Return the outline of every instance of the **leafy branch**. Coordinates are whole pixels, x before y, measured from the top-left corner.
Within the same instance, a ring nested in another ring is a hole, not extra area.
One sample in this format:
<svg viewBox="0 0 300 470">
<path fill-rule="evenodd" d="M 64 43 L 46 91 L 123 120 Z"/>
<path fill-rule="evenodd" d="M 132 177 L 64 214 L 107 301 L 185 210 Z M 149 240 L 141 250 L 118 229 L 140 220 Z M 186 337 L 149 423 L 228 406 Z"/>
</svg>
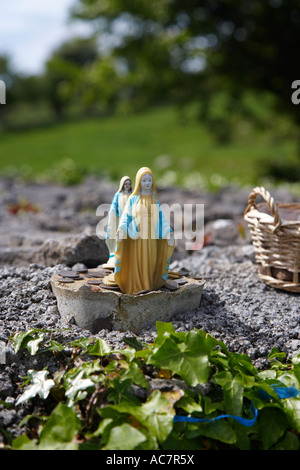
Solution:
<svg viewBox="0 0 300 470">
<path fill-rule="evenodd" d="M 176 332 L 171 323 L 157 322 L 157 337 L 151 345 L 139 342 L 135 337 L 125 338 L 126 348 L 114 350 L 100 338 L 81 338 L 64 345 L 53 340 L 53 331 L 33 329 L 25 333 L 19 333 L 12 338 L 16 351 L 27 350 L 31 354 L 51 353 L 58 358 L 57 369 L 50 378 L 47 370 L 38 371 L 30 370 L 25 385 L 25 389 L 18 399 L 17 406 L 23 406 L 28 400 L 43 399 L 49 405 L 49 415 L 39 420 L 38 431 L 30 432 L 30 420 L 20 423 L 26 427 L 25 433 L 13 440 L 10 448 L 15 449 L 122 449 L 126 450 L 185 449 L 298 449 L 300 426 L 300 354 L 287 361 L 284 354 L 273 348 L 269 356 L 270 366 L 269 370 L 257 370 L 247 355 L 229 352 L 225 344 L 204 331 L 196 329 L 188 332 Z"/>
</svg>

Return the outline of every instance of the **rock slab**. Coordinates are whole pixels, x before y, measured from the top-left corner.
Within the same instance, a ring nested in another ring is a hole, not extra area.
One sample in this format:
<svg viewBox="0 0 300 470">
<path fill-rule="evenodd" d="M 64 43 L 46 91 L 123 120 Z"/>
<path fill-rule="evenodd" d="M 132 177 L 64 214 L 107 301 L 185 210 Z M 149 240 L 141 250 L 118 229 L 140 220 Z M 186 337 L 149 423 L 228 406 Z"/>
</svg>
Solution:
<svg viewBox="0 0 300 470">
<path fill-rule="evenodd" d="M 184 278 L 187 282 L 175 290 L 158 290 L 135 295 L 124 294 L 119 291 L 102 289 L 93 291 L 86 278 L 69 283 L 60 283 L 61 278 L 59 274 L 55 274 L 51 279 L 51 286 L 57 301 L 58 310 L 64 322 L 68 323 L 73 320 L 77 326 L 95 333 L 102 329 L 125 331 L 131 331 L 135 334 L 139 334 L 143 329 L 155 325 L 156 321 L 168 322 L 175 315 L 193 311 L 199 307 L 203 288 L 205 283 L 203 279 Z"/>
</svg>

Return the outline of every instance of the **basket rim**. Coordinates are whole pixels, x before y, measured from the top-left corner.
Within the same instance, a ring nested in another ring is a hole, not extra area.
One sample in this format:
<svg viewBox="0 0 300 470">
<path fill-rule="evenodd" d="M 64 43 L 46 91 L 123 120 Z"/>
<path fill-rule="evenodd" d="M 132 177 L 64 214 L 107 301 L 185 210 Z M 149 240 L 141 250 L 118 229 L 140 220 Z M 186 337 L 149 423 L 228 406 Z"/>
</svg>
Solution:
<svg viewBox="0 0 300 470">
<path fill-rule="evenodd" d="M 258 213 L 254 214 L 249 213 L 243 217 L 251 228 L 251 229 L 255 231 L 261 230 L 263 232 L 267 232 L 275 235 L 278 233 L 285 234 L 285 235 L 296 239 L 300 238 L 300 222 L 287 222 L 283 223 L 278 227 L 274 226 L 274 221 L 272 216 L 268 216 L 265 213 L 265 217 L 258 217 L 257 214 L 262 214 L 257 212 Z"/>
<path fill-rule="evenodd" d="M 290 281 L 283 281 L 278 279 L 271 276 L 265 275 L 258 272 L 258 277 L 268 285 L 274 288 L 276 288 L 284 290 L 295 293 L 300 293 L 300 283 L 294 283 Z"/>
<path fill-rule="evenodd" d="M 260 212 L 256 209 L 252 209 L 254 210 L 251 210 L 244 216 L 245 220 L 251 219 L 255 219 L 262 223 L 272 225 L 274 221 L 274 217 L 272 215 L 261 212 Z M 300 229 L 300 221 L 293 220 L 289 220 L 281 219 L 281 227 L 287 226 L 291 227 L 292 226 L 299 227 Z"/>
<path fill-rule="evenodd" d="M 288 220 L 282 219 L 279 213 L 279 208 L 295 208 L 300 210 L 300 203 L 296 202 L 284 203 L 276 203 L 274 199 L 268 191 L 263 187 L 255 187 L 249 195 L 248 200 L 248 205 L 244 212 L 244 218 L 249 222 L 253 222 L 254 217 L 258 221 L 264 224 L 269 224 L 269 226 L 273 225 L 272 231 L 277 231 L 278 229 L 286 227 L 290 229 L 295 229 L 295 235 L 300 234 L 300 220 Z M 267 204 L 272 212 L 272 215 L 259 211 L 258 208 L 263 204 Z M 256 203 L 257 196 L 260 196 L 264 199 L 264 203 Z"/>
</svg>

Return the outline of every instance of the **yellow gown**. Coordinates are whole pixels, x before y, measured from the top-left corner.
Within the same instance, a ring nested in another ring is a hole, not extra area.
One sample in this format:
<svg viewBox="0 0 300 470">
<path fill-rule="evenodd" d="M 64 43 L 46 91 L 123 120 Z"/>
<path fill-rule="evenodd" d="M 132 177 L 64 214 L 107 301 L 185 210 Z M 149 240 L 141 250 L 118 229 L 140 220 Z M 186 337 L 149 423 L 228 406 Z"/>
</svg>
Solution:
<svg viewBox="0 0 300 470">
<path fill-rule="evenodd" d="M 174 250 L 174 245 L 169 246 L 167 237 L 172 231 L 164 217 L 158 201 L 154 182 L 153 178 L 152 195 L 148 195 L 140 194 L 140 185 L 141 179 L 144 174 L 149 174 L 153 177 L 152 172 L 148 167 L 143 167 L 137 172 L 135 188 L 127 203 L 122 216 L 118 232 L 122 232 L 122 236 L 121 240 L 117 242 L 117 247 L 115 253 L 115 270 L 113 274 L 104 279 L 104 283 L 108 285 L 118 285 L 122 292 L 128 294 L 136 294 L 145 290 L 153 290 L 162 287 L 167 281 L 170 259 Z"/>
<path fill-rule="evenodd" d="M 137 205 L 135 214 L 136 218 L 141 220 L 141 231 L 145 238 L 141 236 L 136 239 L 132 239 L 128 237 L 118 244 L 117 252 L 115 253 L 116 263 L 121 262 L 122 266 L 118 272 L 115 272 L 114 278 L 121 291 L 128 294 L 134 294 L 144 290 L 152 290 L 161 287 L 165 284 L 168 272 L 169 260 L 172 255 L 174 250 L 174 246 L 169 246 L 167 239 L 158 239 L 151 237 L 153 230 L 153 225 L 156 221 L 151 220 L 151 206 L 156 203 L 152 195 L 141 195 Z M 143 213 L 142 217 L 140 212 Z"/>
</svg>

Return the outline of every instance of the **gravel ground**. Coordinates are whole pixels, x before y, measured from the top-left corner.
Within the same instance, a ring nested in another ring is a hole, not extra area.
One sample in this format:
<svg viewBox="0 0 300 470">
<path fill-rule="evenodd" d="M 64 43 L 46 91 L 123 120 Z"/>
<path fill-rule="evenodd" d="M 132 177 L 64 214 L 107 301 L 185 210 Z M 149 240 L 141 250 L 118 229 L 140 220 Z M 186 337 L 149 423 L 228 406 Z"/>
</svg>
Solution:
<svg viewBox="0 0 300 470">
<path fill-rule="evenodd" d="M 273 346 L 286 353 L 288 358 L 300 351 L 300 324 L 299 295 L 276 290 L 264 284 L 258 277 L 252 248 L 249 238 L 244 239 L 238 238 L 233 230 L 229 228 L 230 238 L 223 229 L 219 233 L 215 232 L 212 241 L 200 251 L 190 254 L 178 252 L 170 267 L 175 270 L 184 267 L 193 275 L 201 275 L 206 281 L 199 308 L 195 311 L 173 319 L 173 323 L 177 331 L 186 331 L 196 328 L 202 329 L 224 342 L 231 351 L 248 354 L 258 369 L 268 366 L 267 357 Z M 91 336 L 90 332 L 79 328 L 73 324 L 67 326 L 62 324 L 50 283 L 51 276 L 60 269 L 70 267 L 63 263 L 47 266 L 42 263 L 3 263 L 0 267 L 0 399 L 13 405 L 21 392 L 19 386 L 28 369 L 40 369 L 47 366 L 50 371 L 54 364 L 53 355 L 32 356 L 26 351 L 15 353 L 9 338 L 18 331 L 26 331 L 31 328 L 54 329 L 56 340 L 67 341 L 86 336 Z M 20 434 L 18 424 L 27 414 L 42 410 L 42 401 L 36 400 L 35 405 L 25 404 L 18 407 L 7 408 L 0 404 L 0 427 L 16 436 Z M 215 198 L 219 213 L 222 213 L 222 200 L 226 201 L 226 207 L 233 203 L 236 213 L 241 215 L 239 220 L 234 219 L 234 227 L 242 218 L 242 212 L 236 208 L 246 204 L 245 192 L 230 191 Z M 124 347 L 123 338 L 133 333 L 103 330 L 92 337 L 100 337 L 116 348 Z M 150 343 L 157 333 L 154 327 L 141 332 L 138 339 Z M 212 215 L 207 220 L 207 227 L 212 222 Z M 286 200 L 292 200 L 291 195 L 286 195 Z M 7 215 L 2 212 L 3 216 L 7 222 Z"/>
</svg>

